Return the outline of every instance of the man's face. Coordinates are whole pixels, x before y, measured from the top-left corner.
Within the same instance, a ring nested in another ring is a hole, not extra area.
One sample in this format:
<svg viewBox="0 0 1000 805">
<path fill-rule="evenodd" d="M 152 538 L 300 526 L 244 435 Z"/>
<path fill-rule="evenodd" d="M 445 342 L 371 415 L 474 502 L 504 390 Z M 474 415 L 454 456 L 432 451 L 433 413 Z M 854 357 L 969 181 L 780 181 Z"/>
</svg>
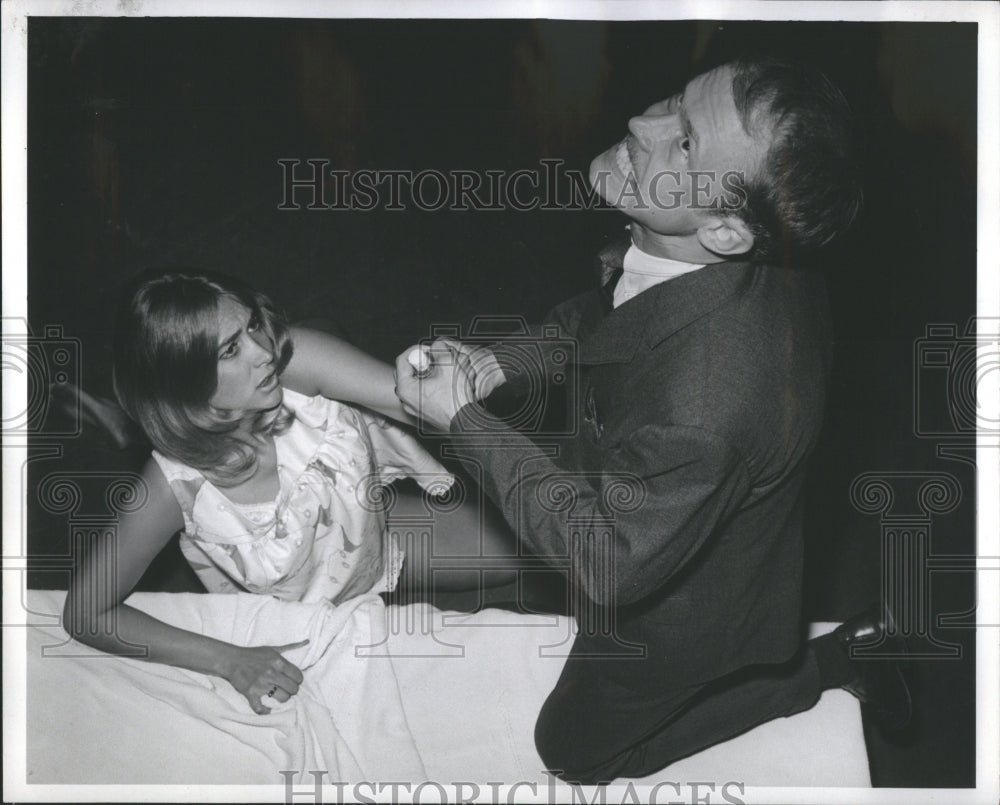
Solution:
<svg viewBox="0 0 1000 805">
<path fill-rule="evenodd" d="M 719 219 L 718 206 L 733 187 L 733 171 L 751 177 L 765 155 L 768 143 L 754 140 L 743 128 L 732 94 L 732 70 L 726 65 L 693 78 L 681 92 L 648 108 L 644 114 L 629 120 L 629 136 L 593 160 L 590 171 L 590 182 L 604 199 L 621 210 L 640 226 L 638 234 L 633 226 L 633 235 L 647 251 L 684 259 L 684 242 L 690 243 L 700 227 Z"/>
</svg>

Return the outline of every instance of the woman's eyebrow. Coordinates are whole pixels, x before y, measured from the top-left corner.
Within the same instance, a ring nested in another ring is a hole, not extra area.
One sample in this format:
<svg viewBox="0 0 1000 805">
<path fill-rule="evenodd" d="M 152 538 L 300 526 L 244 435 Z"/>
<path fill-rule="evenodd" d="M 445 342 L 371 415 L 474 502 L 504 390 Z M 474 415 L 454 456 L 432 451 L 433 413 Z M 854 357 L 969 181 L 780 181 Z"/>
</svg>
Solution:
<svg viewBox="0 0 1000 805">
<path fill-rule="evenodd" d="M 218 348 L 220 350 L 228 346 L 232 343 L 236 341 L 239 337 L 243 330 L 243 326 L 227 338 L 220 341 Z"/>
</svg>

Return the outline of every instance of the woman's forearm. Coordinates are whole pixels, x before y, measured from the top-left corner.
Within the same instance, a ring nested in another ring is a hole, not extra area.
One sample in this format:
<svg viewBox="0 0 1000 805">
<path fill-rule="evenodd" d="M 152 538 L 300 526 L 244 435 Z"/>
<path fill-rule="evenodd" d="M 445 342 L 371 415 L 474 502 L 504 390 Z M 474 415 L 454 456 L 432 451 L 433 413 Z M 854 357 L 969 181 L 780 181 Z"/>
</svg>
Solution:
<svg viewBox="0 0 1000 805">
<path fill-rule="evenodd" d="M 64 614 L 64 624 L 70 635 L 81 642 L 106 653 L 170 665 L 224 678 L 239 693 L 245 697 L 251 709 L 260 714 L 271 712 L 263 697 L 271 697 L 282 703 L 296 694 L 303 679 L 301 670 L 282 656 L 281 652 L 304 646 L 308 639 L 281 646 L 242 647 L 172 626 L 124 604 L 119 604 L 97 615 L 88 613 L 85 606 L 73 607 L 74 598 L 68 598 Z"/>
<path fill-rule="evenodd" d="M 170 665 L 229 679 L 238 649 L 235 645 L 169 625 L 141 611 L 123 603 L 101 614 L 91 615 L 79 608 L 65 607 L 63 624 L 70 636 L 83 643 L 106 653 Z"/>
<path fill-rule="evenodd" d="M 320 394 L 332 399 L 364 406 L 391 418 L 407 424 L 415 424 L 416 420 L 404 411 L 395 393 L 394 368 L 344 341 L 328 334 L 303 328 L 292 328 L 295 349 L 292 358 L 281 379 L 282 385 L 309 396 Z"/>
</svg>

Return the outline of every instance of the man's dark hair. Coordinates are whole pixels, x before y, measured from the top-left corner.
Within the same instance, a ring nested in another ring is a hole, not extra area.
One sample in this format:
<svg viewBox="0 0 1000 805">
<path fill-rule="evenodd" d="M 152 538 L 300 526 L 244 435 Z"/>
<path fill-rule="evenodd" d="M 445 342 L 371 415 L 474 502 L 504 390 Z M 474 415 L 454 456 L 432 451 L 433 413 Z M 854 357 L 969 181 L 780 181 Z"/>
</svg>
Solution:
<svg viewBox="0 0 1000 805">
<path fill-rule="evenodd" d="M 820 72 L 800 64 L 771 57 L 751 56 L 740 58 L 730 64 L 733 70 L 732 93 L 743 127 L 752 137 L 765 136 L 771 131 L 770 147 L 755 175 L 747 177 L 740 188 L 745 195 L 739 208 L 732 211 L 750 227 L 756 241 L 750 256 L 757 260 L 781 261 L 785 256 L 821 247 L 850 226 L 859 211 L 862 197 L 857 137 L 851 109 L 841 92 Z"/>
</svg>

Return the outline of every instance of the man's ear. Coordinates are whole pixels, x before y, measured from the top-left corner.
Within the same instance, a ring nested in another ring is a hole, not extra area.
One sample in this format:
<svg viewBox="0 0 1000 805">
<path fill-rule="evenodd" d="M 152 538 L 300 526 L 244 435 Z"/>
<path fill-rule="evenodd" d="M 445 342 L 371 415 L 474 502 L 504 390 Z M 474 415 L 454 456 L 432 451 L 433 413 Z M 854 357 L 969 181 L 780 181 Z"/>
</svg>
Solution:
<svg viewBox="0 0 1000 805">
<path fill-rule="evenodd" d="M 724 256 L 736 256 L 747 253 L 753 248 L 754 242 L 753 234 L 747 225 L 739 218 L 735 216 L 714 218 L 697 230 L 697 236 L 700 243 L 704 248 L 716 254 Z"/>
</svg>

